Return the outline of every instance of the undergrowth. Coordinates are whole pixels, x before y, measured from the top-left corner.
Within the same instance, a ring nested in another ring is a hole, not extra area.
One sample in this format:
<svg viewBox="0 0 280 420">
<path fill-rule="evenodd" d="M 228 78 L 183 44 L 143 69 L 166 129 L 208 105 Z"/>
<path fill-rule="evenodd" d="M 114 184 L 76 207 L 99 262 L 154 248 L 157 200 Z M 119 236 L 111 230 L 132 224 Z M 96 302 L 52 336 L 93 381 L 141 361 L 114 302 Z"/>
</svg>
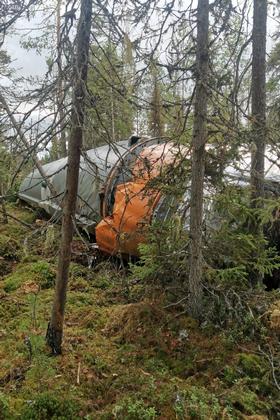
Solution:
<svg viewBox="0 0 280 420">
<path fill-rule="evenodd" d="M 153 241 L 142 249 L 146 256 L 129 273 L 127 268 L 122 270 L 116 261 L 100 261 L 90 268 L 76 261 L 71 264 L 62 356 L 53 358 L 46 347 L 44 338 L 50 314 L 56 268 L 56 249 L 48 248 L 48 252 L 39 248 L 45 243 L 44 233 L 28 236 L 31 232 L 14 222 L 0 226 L 0 234 L 15 240 L 19 245 L 14 255 L 5 255 L 2 260 L 9 265 L 9 271 L 2 274 L 0 284 L 0 419 L 117 419 L 138 420 L 148 419 L 243 419 L 253 415 L 263 419 L 277 419 L 280 415 L 280 402 L 277 380 L 279 373 L 279 350 L 277 314 L 279 297 L 276 291 L 252 290 L 247 284 L 247 265 L 243 264 L 242 274 L 229 272 L 239 266 L 231 261 L 224 265 L 205 269 L 210 287 L 205 292 L 205 319 L 199 322 L 188 317 L 184 301 L 178 304 L 185 292 L 181 284 L 186 274 L 183 270 L 187 255 L 186 238 L 179 235 L 181 227 L 175 219 L 176 232 L 172 238 L 159 244 Z M 28 254 L 22 255 L 25 236 L 32 237 Z M 31 222 L 32 218 L 25 209 L 16 209 L 18 216 Z M 167 236 L 170 231 L 170 225 L 164 227 Z M 174 260 L 178 270 L 171 271 Z M 176 252 L 172 253 L 174 239 L 176 243 Z"/>
</svg>

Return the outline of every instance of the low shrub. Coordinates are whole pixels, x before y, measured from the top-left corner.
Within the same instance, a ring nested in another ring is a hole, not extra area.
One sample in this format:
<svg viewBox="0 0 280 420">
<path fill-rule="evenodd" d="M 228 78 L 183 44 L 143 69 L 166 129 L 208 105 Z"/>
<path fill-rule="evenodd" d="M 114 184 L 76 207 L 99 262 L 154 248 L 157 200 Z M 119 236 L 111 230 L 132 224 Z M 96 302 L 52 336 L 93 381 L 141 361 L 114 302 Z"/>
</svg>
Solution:
<svg viewBox="0 0 280 420">
<path fill-rule="evenodd" d="M 182 391 L 177 393 L 175 402 L 174 406 L 174 410 L 176 414 L 176 418 L 181 419 L 189 418 L 198 419 L 219 419 L 222 411 L 222 408 L 219 403 L 218 399 L 205 388 L 203 387 L 192 386 Z"/>
<path fill-rule="evenodd" d="M 118 419 L 127 420 L 152 420 L 156 418 L 157 414 L 155 407 L 147 406 L 142 399 L 135 400 L 131 398 L 127 398 L 116 404 L 114 408 L 112 413 L 114 418 Z"/>
<path fill-rule="evenodd" d="M 22 412 L 20 418 L 23 420 L 48 420 L 52 419 L 59 420 L 76 420 L 79 416 L 79 412 L 80 408 L 76 401 L 71 400 L 67 399 L 60 399 L 54 395 L 48 392 L 46 392 L 36 396 L 36 398 L 32 401 L 27 403 Z"/>
</svg>

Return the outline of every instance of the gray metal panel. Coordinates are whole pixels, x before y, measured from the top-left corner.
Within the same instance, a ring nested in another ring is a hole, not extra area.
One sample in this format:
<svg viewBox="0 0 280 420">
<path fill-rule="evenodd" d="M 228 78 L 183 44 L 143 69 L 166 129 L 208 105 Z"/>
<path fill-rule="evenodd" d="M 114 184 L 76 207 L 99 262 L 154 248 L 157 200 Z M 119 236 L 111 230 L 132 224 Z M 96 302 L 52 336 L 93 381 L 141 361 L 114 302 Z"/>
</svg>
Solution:
<svg viewBox="0 0 280 420">
<path fill-rule="evenodd" d="M 100 207 L 99 192 L 102 185 L 105 181 L 109 172 L 116 163 L 129 148 L 127 140 L 116 143 L 102 146 L 85 152 L 81 158 L 78 191 L 77 214 L 82 217 L 88 219 L 88 222 L 97 223 L 100 219 Z M 44 208 L 50 215 L 60 211 L 57 201 L 61 201 L 65 190 L 67 157 L 47 164 L 42 167 L 46 175 L 52 183 L 58 195 L 55 200 L 52 198 L 44 180 L 39 173 L 35 168 L 23 181 L 19 189 L 19 197 L 33 206 Z"/>
</svg>

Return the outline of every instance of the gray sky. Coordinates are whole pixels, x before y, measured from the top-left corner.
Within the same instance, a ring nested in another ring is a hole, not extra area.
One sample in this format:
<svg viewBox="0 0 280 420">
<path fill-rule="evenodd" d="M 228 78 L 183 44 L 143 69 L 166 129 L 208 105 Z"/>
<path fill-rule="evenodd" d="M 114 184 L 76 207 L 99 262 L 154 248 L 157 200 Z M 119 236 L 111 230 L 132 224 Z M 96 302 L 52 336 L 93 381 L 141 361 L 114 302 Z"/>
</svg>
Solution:
<svg viewBox="0 0 280 420">
<path fill-rule="evenodd" d="M 47 51 L 42 51 L 42 54 L 37 53 L 34 48 L 27 50 L 20 45 L 21 41 L 26 41 L 28 37 L 38 37 L 42 32 L 42 20 L 44 16 L 40 11 L 35 17 L 31 17 L 29 20 L 25 17 L 18 19 L 14 27 L 7 34 L 2 48 L 7 51 L 12 61 L 11 67 L 15 70 L 15 75 L 18 77 L 41 77 L 45 75 L 47 71 L 47 66 L 46 61 L 47 55 Z M 18 112 L 23 114 L 29 111 L 34 105 L 22 102 L 17 108 Z M 32 112 L 32 119 L 35 120 L 40 117 L 42 113 L 42 109 L 37 109 Z M 0 79 L 0 85 L 12 87 L 11 82 L 5 78 Z M 35 86 L 27 86 L 20 84 L 21 88 L 34 88 Z M 21 119 L 20 115 L 15 117 Z M 51 6 L 51 0 L 48 0 L 50 4 Z"/>
<path fill-rule="evenodd" d="M 40 76 L 47 71 L 46 61 L 45 57 L 38 54 L 33 50 L 27 51 L 20 46 L 18 36 L 9 36 L 6 40 L 4 47 L 8 52 L 13 62 L 13 66 L 17 71 L 18 74 L 24 76 Z"/>
<path fill-rule="evenodd" d="M 47 71 L 46 58 L 46 51 L 43 51 L 41 56 L 33 49 L 27 50 L 20 45 L 21 40 L 26 40 L 28 36 L 38 36 L 42 31 L 40 28 L 43 17 L 42 13 L 37 13 L 36 16 L 28 20 L 25 18 L 18 19 L 14 28 L 13 27 L 13 32 L 9 32 L 5 39 L 3 47 L 9 54 L 13 62 L 12 66 L 17 70 L 18 75 L 27 77 L 28 76 L 42 76 Z"/>
<path fill-rule="evenodd" d="M 20 42 L 24 35 L 28 33 L 37 37 L 40 31 L 29 31 L 28 29 L 37 27 L 40 23 L 42 16 L 39 15 L 29 21 L 25 18 L 19 19 L 16 24 L 16 32 L 7 36 L 3 47 L 8 53 L 10 55 L 13 62 L 12 66 L 16 69 L 18 76 L 22 76 L 26 77 L 31 76 L 43 76 L 47 70 L 46 59 L 47 51 L 43 51 L 41 56 L 34 50 L 27 50 L 21 47 Z M 270 50 L 273 44 L 271 39 L 271 35 L 277 29 L 277 22 L 273 17 L 269 16 L 268 19 L 268 39 L 267 41 L 268 51 Z M 24 105 L 21 110 L 24 112 L 30 107 Z M 240 4 L 241 4 L 243 0 L 234 0 Z M 6 84 L 5 80 L 1 80 L 0 83 Z M 37 112 L 33 114 L 36 119 L 36 116 Z M 46 0 L 51 3 L 52 0 Z"/>
<path fill-rule="evenodd" d="M 6 37 L 3 48 L 7 50 L 13 61 L 13 67 L 16 68 L 18 75 L 27 76 L 41 76 L 45 74 L 47 70 L 46 59 L 46 52 L 42 51 L 42 55 L 37 54 L 34 50 L 27 51 L 20 46 L 20 41 L 28 32 L 31 37 L 33 32 L 27 30 L 31 28 L 36 28 L 39 24 L 40 26 L 41 16 L 37 16 L 29 21 L 25 18 L 19 19 L 16 24 L 16 33 Z M 277 24 L 273 18 L 269 17 L 268 20 L 268 51 L 271 49 L 272 43 L 270 36 L 275 31 Z M 41 31 L 34 31 L 34 36 L 38 35 Z M 244 0 L 236 0 L 240 4 Z"/>
</svg>

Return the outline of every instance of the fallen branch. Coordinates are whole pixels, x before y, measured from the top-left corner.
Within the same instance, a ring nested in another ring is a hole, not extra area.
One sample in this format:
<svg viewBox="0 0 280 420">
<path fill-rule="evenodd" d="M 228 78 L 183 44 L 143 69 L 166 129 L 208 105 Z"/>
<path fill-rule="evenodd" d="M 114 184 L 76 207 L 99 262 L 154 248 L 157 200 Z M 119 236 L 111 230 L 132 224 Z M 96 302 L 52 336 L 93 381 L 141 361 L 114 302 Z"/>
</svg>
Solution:
<svg viewBox="0 0 280 420">
<path fill-rule="evenodd" d="M 269 361 L 271 368 L 272 375 L 274 383 L 279 392 L 280 390 L 280 385 L 276 377 L 276 373 L 275 370 L 276 370 L 274 362 L 274 357 L 271 349 L 269 346 L 269 353 L 267 353 L 263 350 L 262 350 L 260 346 L 258 346 L 259 352 L 261 354 Z"/>
<path fill-rule="evenodd" d="M 20 125 L 19 125 L 4 96 L 3 96 L 0 91 L 0 102 L 7 113 L 8 116 L 10 120 L 15 131 L 23 144 L 27 151 L 30 149 L 30 145 L 22 130 Z M 33 152 L 32 154 L 31 152 L 31 159 L 32 157 L 34 163 L 40 174 L 45 181 L 51 193 L 51 195 L 55 197 L 57 193 L 52 183 L 48 178 L 45 173 L 44 169 L 36 155 L 37 154 Z"/>
<path fill-rule="evenodd" d="M 12 219 L 26 227 L 30 229 L 35 230 L 35 227 L 30 224 L 25 222 L 10 214 L 6 211 L 5 214 L 7 217 Z M 3 213 L 5 212 L 1 209 L 0 208 L 0 213 L 4 214 Z"/>
</svg>

